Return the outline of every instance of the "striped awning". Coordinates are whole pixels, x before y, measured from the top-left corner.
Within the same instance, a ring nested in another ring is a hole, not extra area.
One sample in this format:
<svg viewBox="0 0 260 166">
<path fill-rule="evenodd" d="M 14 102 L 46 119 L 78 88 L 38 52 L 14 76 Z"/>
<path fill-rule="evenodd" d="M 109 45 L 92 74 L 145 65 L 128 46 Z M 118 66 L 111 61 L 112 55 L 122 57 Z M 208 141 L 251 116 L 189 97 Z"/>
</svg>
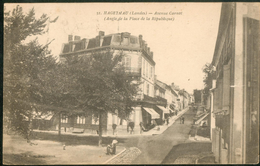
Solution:
<svg viewBox="0 0 260 166">
<path fill-rule="evenodd" d="M 33 111 L 32 115 L 33 113 L 33 119 L 38 119 L 47 120 L 51 120 L 51 119 L 54 115 L 54 114 L 50 112 L 42 115 L 42 113 Z"/>
<path fill-rule="evenodd" d="M 151 115 L 152 119 L 159 119 L 160 117 L 160 115 L 155 111 L 153 110 L 155 109 L 144 107 L 142 108 L 149 113 Z"/>
<path fill-rule="evenodd" d="M 155 105 L 157 106 L 157 107 L 163 111 L 163 113 L 170 113 L 170 111 L 162 106 Z"/>
</svg>

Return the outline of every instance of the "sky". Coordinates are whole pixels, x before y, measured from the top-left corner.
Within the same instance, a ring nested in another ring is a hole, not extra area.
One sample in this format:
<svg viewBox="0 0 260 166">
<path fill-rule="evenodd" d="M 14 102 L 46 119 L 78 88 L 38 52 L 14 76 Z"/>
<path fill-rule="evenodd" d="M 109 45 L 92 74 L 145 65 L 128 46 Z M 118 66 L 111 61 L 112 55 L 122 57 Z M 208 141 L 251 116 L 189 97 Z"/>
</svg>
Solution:
<svg viewBox="0 0 260 166">
<path fill-rule="evenodd" d="M 68 42 L 68 35 L 77 35 L 83 38 L 93 38 L 98 35 L 98 31 L 103 31 L 107 34 L 122 32 L 128 32 L 135 36 L 142 35 L 148 46 L 154 52 L 155 72 L 157 79 L 168 84 L 173 83 L 186 90 L 190 93 L 193 93 L 193 89 L 203 89 L 203 79 L 204 75 L 201 68 L 207 63 L 211 63 L 213 56 L 218 30 L 221 6 L 221 3 L 24 3 L 20 5 L 26 13 L 33 7 L 38 18 L 44 13 L 50 16 L 51 20 L 59 16 L 58 20 L 54 23 L 48 24 L 49 30 L 46 34 L 38 37 L 40 43 L 45 44 L 53 40 L 49 46 L 53 55 L 59 57 L 62 48 L 62 44 Z M 5 4 L 6 10 L 11 10 L 18 4 Z M 162 18 L 165 20 L 157 20 L 152 18 Z"/>
</svg>

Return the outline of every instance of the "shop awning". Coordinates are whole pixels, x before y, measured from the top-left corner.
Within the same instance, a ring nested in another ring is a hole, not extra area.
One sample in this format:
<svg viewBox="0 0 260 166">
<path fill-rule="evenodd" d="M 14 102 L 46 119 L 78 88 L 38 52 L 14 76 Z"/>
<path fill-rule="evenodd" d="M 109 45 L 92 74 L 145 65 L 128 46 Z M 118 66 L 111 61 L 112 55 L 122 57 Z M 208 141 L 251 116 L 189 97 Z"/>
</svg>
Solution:
<svg viewBox="0 0 260 166">
<path fill-rule="evenodd" d="M 162 106 L 155 105 L 157 106 L 157 107 L 163 111 L 163 113 L 170 113 L 170 111 Z"/>
<path fill-rule="evenodd" d="M 42 115 L 42 114 L 38 112 L 38 113 L 34 111 L 32 114 L 33 114 L 33 119 L 40 119 L 45 120 L 49 120 L 55 115 L 53 113 L 49 113 L 45 114 Z"/>
<path fill-rule="evenodd" d="M 42 119 L 47 120 L 51 120 L 51 118 L 55 115 L 51 113 L 52 114 L 49 114 L 42 116 Z"/>
<path fill-rule="evenodd" d="M 151 115 L 152 119 L 159 119 L 160 117 L 160 115 L 155 111 L 151 108 L 143 107 L 145 111 L 146 111 Z"/>
</svg>

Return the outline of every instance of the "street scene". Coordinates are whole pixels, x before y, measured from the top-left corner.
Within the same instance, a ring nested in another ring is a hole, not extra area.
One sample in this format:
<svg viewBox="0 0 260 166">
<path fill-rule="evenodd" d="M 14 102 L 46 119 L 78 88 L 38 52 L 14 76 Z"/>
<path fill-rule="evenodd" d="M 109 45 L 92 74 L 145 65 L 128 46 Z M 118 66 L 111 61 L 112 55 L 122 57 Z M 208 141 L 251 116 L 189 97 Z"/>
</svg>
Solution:
<svg viewBox="0 0 260 166">
<path fill-rule="evenodd" d="M 181 164 L 259 164 L 259 118 L 260 76 L 259 33 L 260 3 L 224 3 L 133 3 L 105 3 L 37 3 L 31 4 L 5 3 L 4 8 L 3 107 L 3 165 L 49 165 L 102 164 L 106 165 L 125 164 L 131 165 L 144 164 L 176 165 Z"/>
</svg>

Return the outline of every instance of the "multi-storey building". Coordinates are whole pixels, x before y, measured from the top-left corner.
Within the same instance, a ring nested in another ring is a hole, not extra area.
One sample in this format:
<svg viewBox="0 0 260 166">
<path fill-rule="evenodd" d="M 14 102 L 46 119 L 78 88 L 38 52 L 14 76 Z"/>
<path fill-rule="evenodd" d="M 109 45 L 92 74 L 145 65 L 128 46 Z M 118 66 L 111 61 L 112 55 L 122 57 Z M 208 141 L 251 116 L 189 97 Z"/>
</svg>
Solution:
<svg viewBox="0 0 260 166">
<path fill-rule="evenodd" d="M 213 59 L 211 64 L 216 67 L 215 77 L 212 83 L 213 85 L 211 92 L 211 108 L 214 114 L 211 116 L 212 138 L 212 150 L 215 155 L 216 162 L 223 163 L 241 164 L 250 163 L 259 163 L 259 112 L 260 108 L 259 104 L 260 94 L 260 67 L 259 63 L 260 57 L 259 50 L 260 42 L 259 44 L 260 7 L 260 3 L 224 3 L 222 4 L 219 28 Z"/>
<path fill-rule="evenodd" d="M 140 127 L 139 126 L 140 122 L 143 122 L 144 126 L 148 127 L 154 123 L 155 123 L 155 120 L 160 118 L 160 115 L 154 109 L 156 102 L 154 99 L 154 90 L 155 82 L 154 84 L 155 63 L 153 59 L 153 53 L 147 45 L 145 41 L 143 40 L 142 35 L 134 36 L 127 32 L 106 35 L 101 30 L 98 35 L 94 38 L 90 39 L 83 38 L 82 40 L 79 36 L 75 36 L 73 41 L 73 36 L 69 35 L 68 43 L 63 44 L 62 51 L 60 55 L 60 59 L 62 62 L 66 62 L 66 58 L 73 55 L 83 56 L 87 56 L 92 53 L 98 51 L 109 50 L 115 53 L 123 52 L 124 56 L 124 62 L 125 70 L 132 76 L 134 76 L 142 82 L 140 86 L 141 91 L 137 98 L 133 111 L 128 120 L 119 118 L 116 114 L 113 115 L 109 112 L 107 117 L 108 117 L 104 123 L 107 125 L 103 127 L 104 133 L 109 132 L 112 128 L 112 124 L 117 124 L 118 132 L 127 132 L 128 123 L 131 121 L 135 123 L 135 131 L 139 132 Z M 69 119 L 64 121 L 66 123 L 67 121 L 71 127 L 73 123 L 81 122 L 79 128 L 84 128 L 85 132 L 91 132 L 89 131 L 97 128 L 98 122 L 93 115 L 89 117 L 91 118 L 88 122 L 83 116 L 83 120 L 79 118 L 75 117 L 71 117 L 71 122 Z M 90 120 L 91 124 L 86 125 Z"/>
<path fill-rule="evenodd" d="M 174 114 L 179 110 L 178 107 L 178 100 L 177 102 L 178 97 L 178 93 L 170 86 L 165 83 L 162 82 L 158 80 L 156 80 L 156 85 L 157 85 L 163 89 L 164 89 L 165 93 L 164 91 L 164 98 L 166 99 L 167 103 L 165 107 L 167 109 L 163 112 L 167 115 L 165 116 L 164 114 L 163 118 L 164 118 L 170 115 L 170 114 Z M 159 91 L 160 91 L 160 89 L 156 90 Z"/>
</svg>

